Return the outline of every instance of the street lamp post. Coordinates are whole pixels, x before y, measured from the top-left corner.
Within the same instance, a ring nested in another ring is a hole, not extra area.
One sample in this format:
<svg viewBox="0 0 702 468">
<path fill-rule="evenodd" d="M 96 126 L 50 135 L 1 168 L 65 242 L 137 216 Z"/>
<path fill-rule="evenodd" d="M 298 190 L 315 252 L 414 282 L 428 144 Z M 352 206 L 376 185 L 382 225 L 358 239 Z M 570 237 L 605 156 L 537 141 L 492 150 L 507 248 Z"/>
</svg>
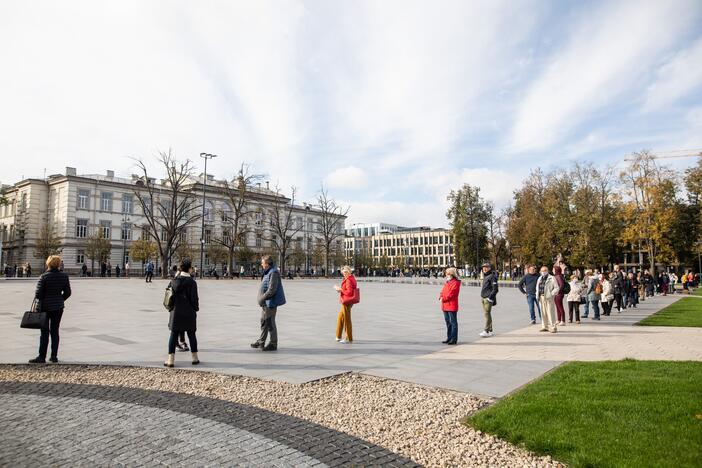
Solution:
<svg viewBox="0 0 702 468">
<path fill-rule="evenodd" d="M 204 166 L 203 189 L 202 215 L 201 226 L 201 237 L 200 241 L 201 245 L 200 272 L 201 277 L 204 271 L 204 250 L 205 240 L 204 236 L 205 230 L 205 216 L 206 194 L 207 170 L 207 160 L 217 157 L 216 155 L 207 153 L 200 153 L 200 157 L 205 160 Z"/>
<path fill-rule="evenodd" d="M 309 248 L 308 217 L 310 210 L 310 206 L 305 204 L 305 216 L 304 221 L 305 225 L 303 229 L 304 234 L 305 250 L 305 275 L 309 274 L 310 267 L 309 264 Z"/>
<path fill-rule="evenodd" d="M 122 255 L 122 270 L 124 273 L 125 269 L 126 246 L 127 235 L 127 231 L 126 227 L 130 220 L 129 216 L 125 213 L 122 218 L 122 230 L 121 235 L 123 244 Z"/>
</svg>

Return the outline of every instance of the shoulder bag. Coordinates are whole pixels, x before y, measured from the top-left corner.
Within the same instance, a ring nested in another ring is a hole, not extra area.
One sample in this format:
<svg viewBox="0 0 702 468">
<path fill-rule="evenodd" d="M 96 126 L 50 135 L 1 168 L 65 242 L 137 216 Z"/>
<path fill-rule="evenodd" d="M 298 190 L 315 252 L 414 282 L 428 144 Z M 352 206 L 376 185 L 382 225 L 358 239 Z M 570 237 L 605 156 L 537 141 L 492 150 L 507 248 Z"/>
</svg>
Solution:
<svg viewBox="0 0 702 468">
<path fill-rule="evenodd" d="M 42 329 L 48 326 L 48 315 L 46 312 L 38 311 L 36 309 L 37 302 L 36 298 L 35 298 L 29 311 L 25 311 L 21 321 L 20 328 L 37 329 Z"/>
</svg>

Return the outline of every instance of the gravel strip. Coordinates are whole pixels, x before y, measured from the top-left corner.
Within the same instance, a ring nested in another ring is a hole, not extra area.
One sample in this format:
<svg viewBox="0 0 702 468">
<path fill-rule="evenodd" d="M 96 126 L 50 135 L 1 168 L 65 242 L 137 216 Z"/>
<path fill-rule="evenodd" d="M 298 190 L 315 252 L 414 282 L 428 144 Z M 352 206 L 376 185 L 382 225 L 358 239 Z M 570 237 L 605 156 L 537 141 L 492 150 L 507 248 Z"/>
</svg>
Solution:
<svg viewBox="0 0 702 468">
<path fill-rule="evenodd" d="M 472 395 L 358 374 L 348 374 L 300 385 L 236 376 L 229 376 L 193 371 L 128 367 L 65 365 L 42 366 L 0 365 L 0 381 L 53 382 L 116 386 L 177 392 L 231 401 L 301 418 L 361 438 L 412 459 L 428 467 L 502 466 L 509 467 L 544 467 L 563 466 L 548 457 L 539 457 L 492 436 L 465 426 L 460 422 L 466 415 L 493 402 Z"/>
</svg>

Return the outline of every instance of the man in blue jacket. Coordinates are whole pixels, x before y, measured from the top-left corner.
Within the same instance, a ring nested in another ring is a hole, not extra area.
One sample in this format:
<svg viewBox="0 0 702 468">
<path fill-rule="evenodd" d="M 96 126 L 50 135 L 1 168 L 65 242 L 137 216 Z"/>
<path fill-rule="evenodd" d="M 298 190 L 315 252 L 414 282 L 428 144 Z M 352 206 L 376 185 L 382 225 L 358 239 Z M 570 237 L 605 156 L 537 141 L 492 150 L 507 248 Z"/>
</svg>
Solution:
<svg viewBox="0 0 702 468">
<path fill-rule="evenodd" d="M 541 317 L 541 313 L 536 295 L 536 285 L 540 275 L 536 273 L 536 269 L 533 265 L 528 267 L 527 274 L 524 275 L 518 285 L 520 292 L 526 296 L 530 314 L 531 324 L 536 324 L 535 308 L 539 314 L 539 318 Z"/>
<path fill-rule="evenodd" d="M 261 284 L 258 295 L 258 302 L 262 309 L 261 320 L 261 334 L 258 340 L 251 344 L 251 348 L 260 348 L 264 351 L 276 351 L 278 339 L 275 318 L 278 307 L 286 303 L 280 272 L 274 264 L 272 257 L 269 254 L 262 257 L 261 264 L 263 271 Z M 266 339 L 270 333 L 270 340 L 268 345 L 266 345 Z"/>
</svg>

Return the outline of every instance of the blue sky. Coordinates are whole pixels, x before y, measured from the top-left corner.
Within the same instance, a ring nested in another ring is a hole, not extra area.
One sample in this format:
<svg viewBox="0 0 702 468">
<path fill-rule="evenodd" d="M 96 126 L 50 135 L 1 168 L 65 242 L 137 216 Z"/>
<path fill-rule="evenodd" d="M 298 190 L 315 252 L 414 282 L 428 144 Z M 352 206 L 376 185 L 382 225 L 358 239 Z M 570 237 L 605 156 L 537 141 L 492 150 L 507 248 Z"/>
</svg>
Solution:
<svg viewBox="0 0 702 468">
<path fill-rule="evenodd" d="M 271 2 L 169 2 L 149 1 L 93 2 L 5 1 L 0 4 L 0 145 L 0 182 L 11 183 L 22 177 L 62 172 L 64 166 L 76 166 L 80 173 L 101 173 L 109 168 L 124 176 L 135 172 L 129 156 L 151 157 L 160 149 L 173 148 L 177 155 L 194 159 L 203 151 L 220 155 L 207 167 L 219 177 L 231 177 L 242 160 L 282 187 L 299 186 L 302 198 L 310 202 L 323 181 L 335 197 L 351 206 L 350 221 L 445 225 L 446 193 L 465 182 L 481 186 L 484 195 L 501 207 L 509 202 L 513 190 L 533 167 L 571 167 L 575 161 L 592 161 L 599 165 L 620 164 L 626 154 L 645 148 L 661 151 L 702 147 L 702 1 L 576 1 L 282 1 Z M 694 159 L 670 160 L 679 167 L 694 163 Z"/>
</svg>

